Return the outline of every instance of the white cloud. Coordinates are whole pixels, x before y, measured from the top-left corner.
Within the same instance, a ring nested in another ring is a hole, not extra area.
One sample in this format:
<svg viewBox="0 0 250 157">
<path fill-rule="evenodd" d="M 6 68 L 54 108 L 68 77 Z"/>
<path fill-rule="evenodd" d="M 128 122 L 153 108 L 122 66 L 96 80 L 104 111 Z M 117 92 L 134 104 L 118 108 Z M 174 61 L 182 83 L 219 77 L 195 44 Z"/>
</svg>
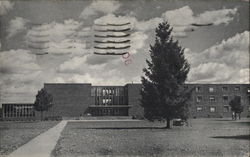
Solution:
<svg viewBox="0 0 250 157">
<path fill-rule="evenodd" d="M 119 75 L 119 72 L 115 70 L 109 70 L 111 71 L 106 71 L 106 73 L 101 74 L 100 72 L 97 76 L 97 74 L 93 74 L 87 73 L 82 75 L 80 74 L 75 74 L 70 77 L 71 78 L 66 79 L 66 82 L 77 83 L 92 83 L 94 85 L 125 85 L 123 84 L 128 83 L 122 78 L 116 75 Z"/>
<path fill-rule="evenodd" d="M 79 56 L 75 57 L 72 58 L 67 61 L 66 61 L 59 66 L 57 70 L 59 71 L 57 72 L 68 73 L 73 73 L 90 71 L 95 70 L 103 70 L 104 66 L 105 68 L 105 63 L 93 64 L 88 64 L 87 61 L 88 57 L 93 56 L 93 57 L 97 57 L 97 56 L 92 54 L 92 55 Z"/>
<path fill-rule="evenodd" d="M 208 49 L 207 49 L 200 53 L 196 53 L 189 51 L 191 50 L 186 50 L 185 53 L 191 65 L 191 70 L 189 74 L 189 82 L 205 82 L 209 83 L 213 82 L 220 83 L 226 82 L 231 83 L 249 83 L 249 31 L 245 31 L 245 32 L 238 34 L 226 40 L 224 40 L 219 44 L 215 45 Z"/>
<path fill-rule="evenodd" d="M 80 57 L 75 57 L 61 64 L 58 69 L 59 72 L 71 72 L 69 73 L 75 72 L 79 72 L 77 71 L 82 70 L 82 67 L 84 67 L 85 70 L 86 66 L 83 66 L 84 64 L 86 61 L 86 56 L 82 56 Z"/>
<path fill-rule="evenodd" d="M 111 13 L 119 9 L 121 5 L 120 5 L 119 1 L 113 0 L 93 0 L 93 2 L 83 10 L 80 16 L 80 18 L 86 19 L 90 17 L 91 16 L 95 15 L 99 13 L 105 13 L 103 14 Z"/>
<path fill-rule="evenodd" d="M 227 24 L 233 20 L 233 16 L 237 13 L 237 8 L 231 9 L 222 9 L 218 10 L 206 11 L 198 15 L 194 15 L 193 11 L 192 10 L 189 6 L 185 6 L 183 7 L 178 9 L 167 11 L 166 12 L 162 14 L 162 18 L 165 20 L 169 21 L 172 26 L 178 25 L 176 26 L 182 26 L 189 25 L 193 23 L 202 24 L 207 24 L 212 23 L 215 25 L 223 24 Z"/>
<path fill-rule="evenodd" d="M 183 26 L 188 25 L 195 22 L 195 17 L 194 17 L 192 9 L 188 6 L 184 6 L 184 7 L 168 11 L 167 11 L 161 15 L 163 19 L 168 21 L 172 26 L 179 25 Z"/>
<path fill-rule="evenodd" d="M 13 8 L 14 3 L 10 2 L 11 1 L 1 0 L 0 3 L 0 16 L 3 15 L 4 15 L 10 10 Z"/>
<path fill-rule="evenodd" d="M 140 21 L 135 21 L 137 22 L 136 25 L 136 29 L 139 30 L 145 31 L 149 30 L 151 31 L 155 29 L 159 24 L 159 23 L 163 22 L 163 19 L 161 18 L 155 17 L 157 18 L 148 19 L 150 20 Z"/>
<path fill-rule="evenodd" d="M 145 31 L 149 30 L 153 30 L 157 27 L 160 22 L 164 21 L 168 21 L 173 28 L 173 36 L 180 37 L 187 37 L 186 32 L 194 31 L 199 28 L 195 26 L 192 26 L 192 24 L 208 24 L 212 23 L 214 25 L 227 24 L 233 20 L 234 16 L 237 12 L 237 8 L 231 9 L 224 9 L 209 11 L 204 12 L 198 15 L 194 15 L 193 10 L 188 6 L 184 6 L 184 7 L 172 10 L 169 10 L 163 13 L 161 18 L 157 17 L 144 21 L 135 21 L 136 23 L 136 29 Z"/>
<path fill-rule="evenodd" d="M 37 64 L 36 56 L 32 55 L 29 50 L 18 49 L 16 50 L 12 50 L 0 52 L 0 88 L 2 88 L 1 92 L 2 98 L 1 102 L 32 102 L 34 98 L 34 94 L 40 87 L 38 83 L 40 79 L 39 75 L 43 72 L 42 71 L 41 67 Z"/>
<path fill-rule="evenodd" d="M 0 52 L 0 72 L 3 73 L 29 73 L 33 71 L 36 71 L 40 69 L 39 65 L 36 63 L 36 59 L 34 55 L 29 54 L 30 52 L 31 51 L 20 49 L 16 50 L 13 50 Z"/>
<path fill-rule="evenodd" d="M 26 23 L 29 21 L 21 17 L 15 17 L 15 19 L 13 19 L 9 22 L 9 26 L 7 30 L 8 34 L 9 32 L 8 37 L 11 37 L 17 34 L 18 33 L 23 31 L 27 29 L 26 27 Z"/>
<path fill-rule="evenodd" d="M 233 17 L 237 12 L 237 8 L 233 8 L 235 9 L 223 9 L 211 11 L 207 11 L 199 15 L 195 18 L 195 22 L 198 23 L 204 24 L 205 23 L 213 23 L 214 25 L 227 24 L 233 20 L 235 18 Z"/>
</svg>

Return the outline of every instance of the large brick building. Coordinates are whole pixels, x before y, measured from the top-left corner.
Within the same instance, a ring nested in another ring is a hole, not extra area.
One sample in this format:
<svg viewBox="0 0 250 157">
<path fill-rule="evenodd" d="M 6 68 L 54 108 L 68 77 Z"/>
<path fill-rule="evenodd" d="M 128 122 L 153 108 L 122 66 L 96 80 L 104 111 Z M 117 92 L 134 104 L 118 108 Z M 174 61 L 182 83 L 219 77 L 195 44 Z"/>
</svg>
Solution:
<svg viewBox="0 0 250 157">
<path fill-rule="evenodd" d="M 53 107 L 49 109 L 49 111 L 44 113 L 45 116 L 50 117 L 77 117 L 86 115 L 99 116 L 143 116 L 143 109 L 140 105 L 140 98 L 141 100 L 140 92 L 142 85 L 140 84 L 127 84 L 124 86 L 93 86 L 90 84 L 84 83 L 86 84 L 44 84 L 45 90 L 53 96 Z M 182 86 L 185 88 L 194 89 L 190 102 L 191 105 L 190 110 L 190 117 L 230 117 L 231 113 L 229 105 L 229 101 L 233 99 L 236 96 L 240 96 L 244 109 L 242 116 L 245 117 L 250 115 L 250 86 L 247 84 L 186 84 Z M 2 114 L 4 119 L 16 119 L 31 118 L 35 117 L 32 105 L 28 104 L 3 104 Z M 40 113 L 36 113 L 37 117 Z"/>
</svg>

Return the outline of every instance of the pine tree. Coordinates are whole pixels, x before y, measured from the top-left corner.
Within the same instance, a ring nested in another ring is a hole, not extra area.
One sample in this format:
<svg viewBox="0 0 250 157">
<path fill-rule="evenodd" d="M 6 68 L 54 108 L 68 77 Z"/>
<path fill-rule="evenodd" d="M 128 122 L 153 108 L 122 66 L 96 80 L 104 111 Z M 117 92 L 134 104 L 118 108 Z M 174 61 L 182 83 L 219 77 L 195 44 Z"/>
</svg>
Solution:
<svg viewBox="0 0 250 157">
<path fill-rule="evenodd" d="M 34 105 L 34 107 L 36 111 L 40 111 L 41 113 L 41 121 L 43 118 L 43 111 L 48 111 L 49 108 L 53 106 L 52 105 L 53 98 L 51 94 L 47 93 L 47 92 L 44 88 L 40 90 L 39 89 L 37 96 L 36 94 L 36 99 Z"/>
<path fill-rule="evenodd" d="M 188 101 L 191 95 L 191 90 L 181 88 L 187 78 L 187 75 L 190 69 L 190 65 L 185 58 L 184 54 L 184 50 L 180 45 L 179 47 L 178 41 L 174 41 L 171 35 L 172 29 L 167 22 L 162 22 L 156 29 L 156 33 L 155 44 L 150 46 L 150 54 L 151 60 L 146 60 L 148 67 L 143 69 L 145 76 L 146 77 L 142 77 L 142 91 L 141 93 L 142 97 L 141 101 L 141 105 L 144 109 L 144 116 L 149 120 L 162 120 L 167 122 L 166 128 L 170 128 L 170 121 L 175 118 L 182 118 L 186 119 L 188 115 Z"/>
</svg>

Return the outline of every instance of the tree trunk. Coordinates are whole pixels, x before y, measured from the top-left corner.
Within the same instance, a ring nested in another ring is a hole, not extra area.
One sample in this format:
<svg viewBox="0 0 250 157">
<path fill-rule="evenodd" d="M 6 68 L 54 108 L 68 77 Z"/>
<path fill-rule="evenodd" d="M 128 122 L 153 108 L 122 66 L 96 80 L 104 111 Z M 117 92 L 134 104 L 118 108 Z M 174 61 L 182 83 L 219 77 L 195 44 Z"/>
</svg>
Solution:
<svg viewBox="0 0 250 157">
<path fill-rule="evenodd" d="M 166 123 L 166 129 L 170 129 L 171 128 L 170 125 L 170 118 L 167 118 L 166 121 L 167 125 Z"/>
<path fill-rule="evenodd" d="M 41 111 L 41 122 L 43 119 L 43 111 Z"/>
</svg>

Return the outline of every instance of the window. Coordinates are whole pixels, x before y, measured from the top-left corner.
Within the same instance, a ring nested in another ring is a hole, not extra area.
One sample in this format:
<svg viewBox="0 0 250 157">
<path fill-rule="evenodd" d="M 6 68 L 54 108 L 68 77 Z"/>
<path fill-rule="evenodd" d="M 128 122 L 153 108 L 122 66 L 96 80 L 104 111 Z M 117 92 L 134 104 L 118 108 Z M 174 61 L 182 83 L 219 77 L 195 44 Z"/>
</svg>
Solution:
<svg viewBox="0 0 250 157">
<path fill-rule="evenodd" d="M 202 107 L 198 107 L 196 108 L 197 112 L 201 112 L 202 111 Z"/>
<path fill-rule="evenodd" d="M 229 112 L 229 106 L 224 106 L 223 108 L 223 112 Z"/>
<path fill-rule="evenodd" d="M 209 87 L 209 92 L 214 92 L 214 88 L 213 87 Z"/>
<path fill-rule="evenodd" d="M 201 88 L 202 87 L 198 86 L 195 88 L 196 92 L 201 92 Z"/>
<path fill-rule="evenodd" d="M 240 86 L 239 88 L 238 86 L 233 89 L 236 91 L 240 91 Z"/>
<path fill-rule="evenodd" d="M 197 102 L 201 102 L 202 100 L 202 96 L 197 96 L 196 101 Z"/>
<path fill-rule="evenodd" d="M 215 112 L 216 110 L 216 108 L 214 107 L 210 107 L 210 112 Z"/>
<path fill-rule="evenodd" d="M 224 95 L 223 98 L 223 102 L 228 102 L 228 96 Z"/>
<path fill-rule="evenodd" d="M 226 86 L 222 87 L 222 91 L 225 91 L 223 92 L 228 91 L 228 87 L 224 87 Z"/>
<path fill-rule="evenodd" d="M 215 102 L 215 96 L 210 96 L 209 98 L 210 102 Z"/>
</svg>

